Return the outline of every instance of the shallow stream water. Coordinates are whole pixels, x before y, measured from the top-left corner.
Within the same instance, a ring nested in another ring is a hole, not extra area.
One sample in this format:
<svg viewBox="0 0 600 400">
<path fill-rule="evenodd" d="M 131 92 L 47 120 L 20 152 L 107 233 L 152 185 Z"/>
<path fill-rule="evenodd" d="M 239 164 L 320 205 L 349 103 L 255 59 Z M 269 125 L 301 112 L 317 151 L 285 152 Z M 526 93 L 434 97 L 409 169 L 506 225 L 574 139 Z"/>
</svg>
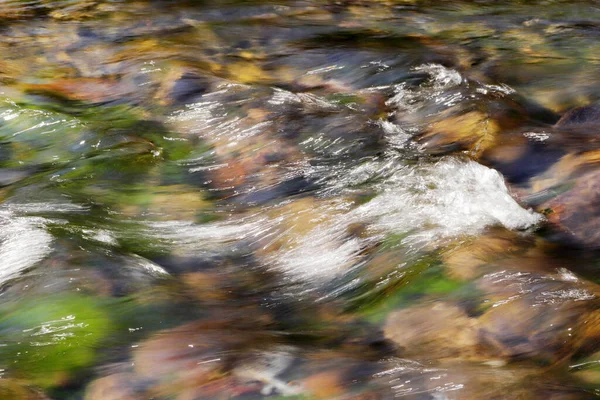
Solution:
<svg viewBox="0 0 600 400">
<path fill-rule="evenodd" d="M 3 0 L 0 11 L 0 399 L 168 400 L 219 399 L 590 399 L 600 396 L 600 5 L 599 1 L 427 1 L 423 0 L 271 1 L 85 1 Z"/>
</svg>

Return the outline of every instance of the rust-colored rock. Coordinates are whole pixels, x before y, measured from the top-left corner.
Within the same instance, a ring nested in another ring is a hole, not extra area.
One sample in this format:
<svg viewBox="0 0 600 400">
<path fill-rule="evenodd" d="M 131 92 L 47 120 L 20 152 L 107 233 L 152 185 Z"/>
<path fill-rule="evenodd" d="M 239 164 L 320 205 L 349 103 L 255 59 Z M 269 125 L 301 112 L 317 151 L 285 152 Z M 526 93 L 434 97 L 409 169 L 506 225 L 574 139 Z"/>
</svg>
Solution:
<svg viewBox="0 0 600 400">
<path fill-rule="evenodd" d="M 442 259 L 448 270 L 450 276 L 462 280 L 469 280 L 482 275 L 485 271 L 484 266 L 498 259 L 509 257 L 526 249 L 530 243 L 526 238 L 522 238 L 516 233 L 511 231 L 498 229 L 487 234 L 466 242 L 461 243 L 442 254 Z"/>
<path fill-rule="evenodd" d="M 317 399 L 332 399 L 340 396 L 345 393 L 345 385 L 339 371 L 322 372 L 308 377 L 301 382 L 302 387 Z"/>
<path fill-rule="evenodd" d="M 116 101 L 136 91 L 135 87 L 126 83 L 117 80 L 98 78 L 76 78 L 71 79 L 60 79 L 56 80 L 51 83 L 37 84 L 28 84 L 24 85 L 25 92 L 48 95 L 68 100 L 80 101 L 94 103 L 104 103 Z"/>
<path fill-rule="evenodd" d="M 466 150 L 475 155 L 479 155 L 491 147 L 496 143 L 497 137 L 500 131 L 500 127 L 497 122 L 483 113 L 477 111 L 473 111 L 465 114 L 451 116 L 434 123 L 429 127 L 428 131 L 421 139 L 424 147 L 429 151 L 435 153 L 440 153 L 452 150 Z"/>
<path fill-rule="evenodd" d="M 462 309 L 455 305 L 441 302 L 437 302 L 408 308 L 393 312 L 386 321 L 384 328 L 385 337 L 400 345 L 402 354 L 413 357 L 429 359 L 434 359 L 464 357 L 474 356 L 477 343 L 477 321 L 466 314 Z"/>
<path fill-rule="evenodd" d="M 594 249 L 600 248 L 600 168 L 589 172 L 570 182 L 565 182 L 573 187 L 539 206 L 539 209 L 546 210 L 548 220 L 571 242 Z"/>
</svg>

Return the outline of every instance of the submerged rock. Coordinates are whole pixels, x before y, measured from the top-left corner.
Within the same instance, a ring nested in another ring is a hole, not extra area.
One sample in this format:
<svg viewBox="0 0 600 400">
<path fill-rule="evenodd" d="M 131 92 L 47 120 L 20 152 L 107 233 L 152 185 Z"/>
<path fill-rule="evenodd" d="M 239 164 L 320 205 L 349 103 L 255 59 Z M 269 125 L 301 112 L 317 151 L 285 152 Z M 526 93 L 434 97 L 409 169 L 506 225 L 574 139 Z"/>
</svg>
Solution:
<svg viewBox="0 0 600 400">
<path fill-rule="evenodd" d="M 540 209 L 548 210 L 548 220 L 559 230 L 561 234 L 566 236 L 567 240 L 592 249 L 600 249 L 600 168 L 577 178 L 573 183 L 567 181 L 563 183 L 571 186 L 569 190 L 540 205 Z"/>
<path fill-rule="evenodd" d="M 47 396 L 35 389 L 29 386 L 25 383 L 17 380 L 9 379 L 3 377 L 0 381 L 0 398 L 9 400 L 50 400 Z"/>
<path fill-rule="evenodd" d="M 253 385 L 255 391 L 270 385 L 276 393 L 287 393 L 287 383 L 277 380 L 277 376 L 289 363 L 286 351 L 278 351 L 272 335 L 259 328 L 268 325 L 268 321 L 263 321 L 260 317 L 252 319 L 245 317 L 249 313 L 256 316 L 256 309 L 238 312 L 240 320 L 231 319 L 235 311 L 225 313 L 228 319 L 195 322 L 173 329 L 160 332 L 141 343 L 133 352 L 133 371 L 138 381 L 148 383 L 148 392 L 167 397 L 188 391 L 211 392 L 216 385 L 221 393 L 227 393 L 231 398 L 240 384 L 261 381 L 261 386 Z"/>
<path fill-rule="evenodd" d="M 564 114 L 560 120 L 556 123 L 556 127 L 572 129 L 575 128 L 582 129 L 595 127 L 596 131 L 600 131 L 600 103 L 596 103 L 572 109 Z M 597 132 L 588 132 L 593 134 Z"/>
<path fill-rule="evenodd" d="M 556 146 L 551 146 L 546 143 L 535 140 L 529 142 L 523 134 L 518 137 L 510 137 L 511 140 L 506 143 L 501 144 L 485 154 L 483 158 L 484 163 L 500 171 L 509 182 L 515 185 L 520 185 L 527 184 L 529 180 L 543 174 L 566 153 L 566 149 Z M 539 138 L 547 138 L 548 134 L 540 133 Z"/>
<path fill-rule="evenodd" d="M 116 102 L 129 95 L 136 93 L 136 87 L 130 83 L 117 80 L 98 78 L 79 78 L 77 79 L 64 79 L 56 80 L 50 83 L 30 84 L 24 85 L 25 91 L 32 94 L 41 94 L 65 100 L 89 102 L 90 103 L 105 103 Z"/>
<path fill-rule="evenodd" d="M 543 173 L 531 178 L 525 188 L 520 188 L 518 192 L 523 201 L 533 206 L 540 212 L 544 213 L 552 229 L 552 238 L 561 242 L 590 249 L 600 249 L 600 234 L 598 233 L 600 225 L 600 191 L 597 186 L 600 181 L 600 152 L 596 151 L 570 153 L 562 157 Z"/>
<path fill-rule="evenodd" d="M 485 304 L 489 307 L 478 320 L 479 327 L 478 340 L 487 353 L 510 360 L 532 360 L 546 364 L 552 364 L 568 359 L 577 352 L 594 346 L 598 334 L 597 287 L 568 277 L 566 281 L 538 274 L 501 271 L 487 275 L 477 281 L 477 287 L 484 292 Z"/>
<path fill-rule="evenodd" d="M 173 66 L 166 75 L 163 83 L 154 96 L 162 104 L 180 105 L 192 103 L 200 98 L 212 88 L 214 77 L 212 80 L 207 76 L 201 74 L 190 68 L 179 67 Z"/>
<path fill-rule="evenodd" d="M 107 376 L 95 380 L 87 387 L 84 397 L 85 400 L 141 400 L 148 397 L 142 390 L 136 390 L 134 382 L 135 382 L 135 378 L 133 374 L 122 373 Z"/>
<path fill-rule="evenodd" d="M 428 133 L 421 138 L 424 147 L 434 153 L 445 153 L 450 151 L 467 150 L 475 155 L 479 155 L 494 145 L 500 132 L 500 128 L 497 122 L 481 112 L 476 111 L 472 111 L 461 115 L 452 116 L 441 120 L 431 125 L 428 130 Z"/>
<path fill-rule="evenodd" d="M 280 347 L 268 342 L 269 337 L 255 334 L 243 334 L 234 329 L 230 330 L 218 323 L 199 324 L 193 323 L 172 330 L 164 331 L 135 346 L 132 363 L 120 367 L 126 372 L 118 372 L 95 380 L 87 387 L 85 400 L 111 400 L 122 399 L 133 400 L 151 398 L 163 399 L 232 398 L 249 394 L 258 397 L 274 394 L 286 396 L 300 394 L 300 389 L 277 377 L 290 365 L 294 358 L 285 347 Z"/>
<path fill-rule="evenodd" d="M 462 307 L 447 302 L 439 301 L 413 306 L 391 313 L 385 322 L 384 331 L 386 337 L 399 345 L 401 355 L 429 362 L 450 359 L 472 360 L 501 363 L 525 360 L 551 365 L 567 360 L 575 354 L 597 347 L 596 341 L 600 332 L 598 323 L 600 315 L 597 310 L 597 287 L 587 283 L 534 273 L 502 271 L 486 275 L 475 282 L 483 312 L 480 316 L 468 315 Z"/>
<path fill-rule="evenodd" d="M 0 324 L 0 337 L 4 344 L 0 350 L 3 367 L 9 374 L 28 379 L 33 383 L 46 389 L 60 387 L 74 381 L 77 374 L 94 364 L 97 354 L 96 349 L 114 328 L 108 314 L 97 299 L 73 294 L 63 294 L 36 298 L 6 306 Z"/>
<path fill-rule="evenodd" d="M 505 229 L 496 229 L 485 234 L 473 239 L 462 241 L 455 246 L 443 252 L 442 258 L 450 276 L 462 280 L 470 280 L 478 277 L 484 274 L 487 269 L 487 265 L 499 259 L 505 258 L 526 251 L 532 241 L 531 238 L 526 237 Z"/>
<path fill-rule="evenodd" d="M 435 303 L 412 307 L 393 312 L 386 320 L 384 328 L 385 337 L 391 340 L 400 346 L 402 355 L 424 359 L 434 359 L 464 357 L 469 357 L 475 355 L 477 340 L 477 321 L 469 316 L 458 306 L 442 302 Z"/>
<path fill-rule="evenodd" d="M 374 374 L 374 380 L 387 389 L 379 389 L 380 398 L 400 398 L 410 400 L 434 399 L 457 400 L 471 400 L 488 399 L 499 400 L 508 399 L 531 400 L 543 399 L 564 400 L 582 400 L 591 398 L 589 393 L 584 390 L 573 388 L 572 381 L 553 374 L 542 374 L 536 367 L 518 365 L 504 366 L 499 364 L 449 361 L 434 364 L 421 364 L 407 359 L 390 359 L 381 366 L 381 371 Z"/>
<path fill-rule="evenodd" d="M 35 171 L 31 170 L 12 168 L 0 168 L 0 187 L 8 186 L 15 183 L 20 181 L 34 174 Z"/>
<path fill-rule="evenodd" d="M 594 250 L 600 248 L 600 191 L 597 186 L 600 181 L 600 154 L 596 138 L 600 130 L 600 104 L 592 104 L 573 109 L 563 115 L 559 122 L 547 129 L 530 131 L 519 134 L 511 134 L 508 141 L 484 155 L 483 161 L 498 169 L 513 186 L 513 190 L 520 200 L 546 215 L 551 231 L 550 237 L 557 241 Z"/>
</svg>

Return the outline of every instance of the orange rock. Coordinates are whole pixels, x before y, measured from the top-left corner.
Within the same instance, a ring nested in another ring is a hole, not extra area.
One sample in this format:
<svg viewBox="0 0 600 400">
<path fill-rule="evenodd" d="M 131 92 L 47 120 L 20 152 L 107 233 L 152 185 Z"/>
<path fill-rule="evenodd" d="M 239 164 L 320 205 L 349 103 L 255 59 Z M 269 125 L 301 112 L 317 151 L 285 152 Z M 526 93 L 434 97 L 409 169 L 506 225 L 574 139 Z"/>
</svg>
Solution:
<svg viewBox="0 0 600 400">
<path fill-rule="evenodd" d="M 187 285 L 195 297 L 202 301 L 213 300 L 226 300 L 230 295 L 229 291 L 223 281 L 226 277 L 221 274 L 215 272 L 211 273 L 207 272 L 194 272 L 192 273 L 184 274 L 182 277 L 183 282 Z"/>
<path fill-rule="evenodd" d="M 271 81 L 270 75 L 259 66 L 254 63 L 246 61 L 241 61 L 232 64 L 228 66 L 228 71 L 230 78 L 237 81 L 245 84 L 252 83 L 267 83 Z"/>
<path fill-rule="evenodd" d="M 45 84 L 25 84 L 24 88 L 26 92 L 38 94 L 44 94 L 65 99 L 95 103 L 109 102 L 118 100 L 127 95 L 135 92 L 135 87 L 126 84 L 117 80 L 98 78 L 76 78 L 72 79 L 61 79 Z"/>
<path fill-rule="evenodd" d="M 385 323 L 384 330 L 385 337 L 398 344 L 402 349 L 404 354 L 411 356 L 432 359 L 466 357 L 473 357 L 477 343 L 477 320 L 468 317 L 462 309 L 452 304 L 439 302 L 399 310 L 391 313 Z"/>
<path fill-rule="evenodd" d="M 343 380 L 340 371 L 329 371 L 327 372 L 322 372 L 304 379 L 301 384 L 310 394 L 318 399 L 333 399 L 342 395 L 345 393 Z"/>
<path fill-rule="evenodd" d="M 528 241 L 521 239 L 516 233 L 506 230 L 498 230 L 479 237 L 466 243 L 462 243 L 442 254 L 442 259 L 448 269 L 449 273 L 452 277 L 464 280 L 469 280 L 483 274 L 483 266 L 500 258 L 504 258 L 527 249 Z"/>
<path fill-rule="evenodd" d="M 486 150 L 492 147 L 496 142 L 500 128 L 497 122 L 486 115 L 478 111 L 472 111 L 465 114 L 450 116 L 432 124 L 427 133 L 423 136 L 421 140 L 425 148 L 433 153 L 444 152 L 453 149 L 460 149 L 467 150 L 475 155 L 479 155 Z"/>
</svg>

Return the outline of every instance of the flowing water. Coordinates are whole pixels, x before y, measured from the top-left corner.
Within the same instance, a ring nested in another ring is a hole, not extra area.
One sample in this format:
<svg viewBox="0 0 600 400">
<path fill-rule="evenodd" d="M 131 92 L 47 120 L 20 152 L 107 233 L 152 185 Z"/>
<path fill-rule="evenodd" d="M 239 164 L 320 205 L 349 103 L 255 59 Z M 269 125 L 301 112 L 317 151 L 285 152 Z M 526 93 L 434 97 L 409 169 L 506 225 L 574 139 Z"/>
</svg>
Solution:
<svg viewBox="0 0 600 400">
<path fill-rule="evenodd" d="M 600 87 L 600 3 L 596 0 L 476 1 L 376 0 L 236 1 L 2 0 L 0 14 L 0 399 L 168 400 L 217 399 L 590 399 L 600 396 Z"/>
</svg>

